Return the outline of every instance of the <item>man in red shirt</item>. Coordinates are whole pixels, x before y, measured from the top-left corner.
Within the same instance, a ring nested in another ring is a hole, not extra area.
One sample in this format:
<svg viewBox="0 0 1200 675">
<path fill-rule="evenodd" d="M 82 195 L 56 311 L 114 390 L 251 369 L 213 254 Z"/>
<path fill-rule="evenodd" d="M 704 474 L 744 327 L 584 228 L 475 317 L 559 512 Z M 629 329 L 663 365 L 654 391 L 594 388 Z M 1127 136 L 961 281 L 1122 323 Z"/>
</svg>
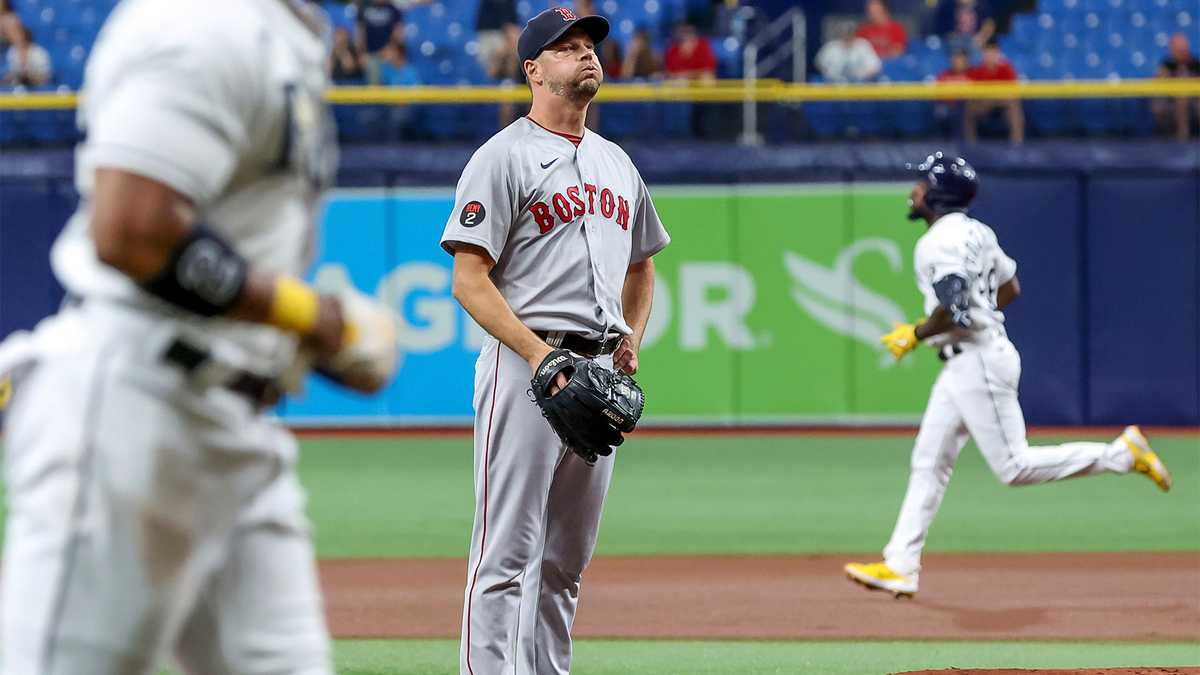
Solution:
<svg viewBox="0 0 1200 675">
<path fill-rule="evenodd" d="M 964 135 L 967 142 L 975 142 L 977 135 L 977 123 L 979 119 L 990 114 L 995 110 L 1002 109 L 1008 122 L 1010 141 L 1014 144 L 1021 144 L 1024 139 L 1024 115 L 1020 100 L 1014 99 L 978 100 L 968 101 L 964 117 Z M 981 62 L 967 71 L 967 75 L 970 80 L 984 82 L 1016 81 L 1018 76 L 1014 68 L 1007 60 L 996 43 L 989 43 L 984 48 Z"/>
<path fill-rule="evenodd" d="M 962 135 L 965 106 L 961 99 L 952 99 L 948 98 L 934 103 L 934 117 L 939 127 L 944 133 L 956 138 Z M 953 52 L 949 67 L 937 76 L 937 83 L 956 83 L 970 81 L 969 73 L 970 65 L 968 53 L 961 49 Z"/>
<path fill-rule="evenodd" d="M 717 65 L 717 59 L 707 38 L 699 35 L 695 27 L 682 22 L 676 29 L 674 39 L 665 54 L 665 70 L 669 78 L 693 80 L 715 80 Z"/>
<path fill-rule="evenodd" d="M 867 21 L 858 28 L 856 35 L 870 42 L 879 57 L 883 59 L 898 57 L 905 52 L 907 44 L 907 35 L 903 25 L 894 19 L 891 15 L 885 0 L 868 0 L 866 4 Z"/>
</svg>

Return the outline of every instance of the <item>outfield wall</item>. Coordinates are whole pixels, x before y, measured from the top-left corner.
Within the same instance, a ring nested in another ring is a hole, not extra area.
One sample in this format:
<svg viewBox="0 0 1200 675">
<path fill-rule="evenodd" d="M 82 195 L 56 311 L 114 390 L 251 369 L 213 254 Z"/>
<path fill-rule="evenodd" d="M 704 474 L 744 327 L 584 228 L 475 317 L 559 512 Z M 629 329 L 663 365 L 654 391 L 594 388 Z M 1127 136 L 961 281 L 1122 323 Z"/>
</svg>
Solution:
<svg viewBox="0 0 1200 675">
<path fill-rule="evenodd" d="M 917 420 L 940 363 L 928 352 L 894 365 L 876 341 L 895 321 L 919 317 L 921 306 L 914 284 L 911 249 L 922 228 L 904 220 L 906 184 L 845 182 L 801 185 L 718 185 L 654 188 L 655 200 L 675 242 L 659 256 L 655 306 L 642 355 L 642 380 L 648 392 L 648 416 L 661 423 L 909 422 Z M 1031 424 L 1200 424 L 1200 179 L 1193 175 L 1007 175 L 989 176 L 974 213 L 995 227 L 1005 248 L 1018 260 L 1024 294 L 1009 314 L 1010 332 L 1023 357 L 1022 399 Z M 369 398 L 345 394 L 314 379 L 304 396 L 288 401 L 280 412 L 292 422 L 311 424 L 454 424 L 470 422 L 470 390 L 481 333 L 450 297 L 450 259 L 436 244 L 453 197 L 449 189 L 370 189 L 336 191 L 328 204 L 320 257 L 311 273 L 329 283 L 350 283 L 395 305 L 401 316 L 402 375 L 384 395 Z M 45 251 L 75 199 L 61 181 L 0 181 L 0 335 L 31 324 L 52 310 L 61 292 L 48 274 Z"/>
</svg>

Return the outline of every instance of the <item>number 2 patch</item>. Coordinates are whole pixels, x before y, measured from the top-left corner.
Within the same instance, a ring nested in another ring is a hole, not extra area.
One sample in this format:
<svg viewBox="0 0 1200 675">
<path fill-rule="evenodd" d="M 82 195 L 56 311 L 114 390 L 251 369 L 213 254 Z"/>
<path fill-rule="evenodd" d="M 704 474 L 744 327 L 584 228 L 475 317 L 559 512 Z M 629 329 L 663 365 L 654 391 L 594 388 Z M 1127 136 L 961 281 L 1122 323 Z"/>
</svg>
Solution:
<svg viewBox="0 0 1200 675">
<path fill-rule="evenodd" d="M 460 214 L 460 224 L 465 227 L 475 227 L 483 221 L 486 215 L 486 211 L 483 205 L 478 201 L 471 201 L 464 206 Z"/>
</svg>

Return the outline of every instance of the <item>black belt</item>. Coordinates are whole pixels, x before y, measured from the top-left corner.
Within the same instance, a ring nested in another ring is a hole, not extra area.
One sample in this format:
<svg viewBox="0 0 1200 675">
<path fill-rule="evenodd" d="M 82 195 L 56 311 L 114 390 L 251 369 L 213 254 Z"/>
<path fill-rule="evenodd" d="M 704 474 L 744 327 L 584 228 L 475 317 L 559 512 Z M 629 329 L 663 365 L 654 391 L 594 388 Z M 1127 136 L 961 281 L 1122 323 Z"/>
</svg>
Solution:
<svg viewBox="0 0 1200 675">
<path fill-rule="evenodd" d="M 261 376 L 245 371 L 233 371 L 227 379 L 220 383 L 221 386 L 248 399 L 257 408 L 266 408 L 278 402 L 284 393 L 275 379 Z M 187 343 L 179 339 L 174 339 L 163 355 L 164 360 L 180 367 L 190 375 L 211 358 L 210 353 L 206 350 Z"/>
<path fill-rule="evenodd" d="M 587 338 L 580 334 L 560 331 L 534 331 L 536 335 L 546 341 L 549 346 L 566 349 L 581 355 L 591 357 L 613 353 L 620 344 L 622 336 L 618 335 L 602 340 L 595 340 Z"/>
</svg>

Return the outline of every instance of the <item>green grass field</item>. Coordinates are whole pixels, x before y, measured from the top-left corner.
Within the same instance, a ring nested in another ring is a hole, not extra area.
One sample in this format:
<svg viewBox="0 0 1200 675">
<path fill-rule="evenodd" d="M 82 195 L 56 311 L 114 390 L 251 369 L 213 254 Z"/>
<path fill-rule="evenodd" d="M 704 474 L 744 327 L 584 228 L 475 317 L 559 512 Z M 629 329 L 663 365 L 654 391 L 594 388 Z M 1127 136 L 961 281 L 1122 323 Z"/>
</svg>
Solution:
<svg viewBox="0 0 1200 675">
<path fill-rule="evenodd" d="M 752 675 L 812 673 L 822 675 L 871 675 L 906 670 L 958 667 L 1129 667 L 1150 664 L 1200 664 L 1200 644 L 1148 644 L 933 642 L 755 642 L 595 641 L 576 642 L 574 675 Z M 452 641 L 341 641 L 336 648 L 340 674 L 346 675 L 456 675 L 457 643 Z"/>
<path fill-rule="evenodd" d="M 770 435 L 634 436 L 621 451 L 599 541 L 599 554 L 738 553 L 875 553 L 886 541 L 906 484 L 911 437 L 902 434 L 839 436 Z M 1176 488 L 1165 496 L 1141 476 L 1101 476 L 1036 487 L 1007 488 L 995 480 L 972 445 L 965 449 L 929 543 L 930 551 L 1095 551 L 1200 549 L 1200 436 L 1164 435 L 1152 439 L 1175 475 Z M 319 555 L 324 558 L 407 556 L 466 556 L 472 510 L 471 439 L 463 436 L 435 438 L 329 438 L 304 440 L 300 474 L 308 490 Z M 653 674 L 740 675 L 752 673 L 874 674 L 922 668 L 1200 665 L 1200 642 L 1158 644 L 914 642 L 699 642 L 594 640 L 577 644 L 577 675 Z M 336 653 L 339 672 L 366 675 L 450 675 L 458 671 L 455 641 L 339 641 Z M 1056 442 L 1060 437 L 1041 436 L 1032 442 Z"/>
<path fill-rule="evenodd" d="M 906 436 L 711 436 L 703 437 L 656 436 L 634 437 L 621 450 L 601 530 L 598 554 L 876 552 L 887 540 L 906 485 L 911 439 Z M 929 543 L 929 551 L 1090 551 L 1200 549 L 1200 437 L 1164 436 L 1152 439 L 1175 476 L 1176 488 L 1165 496 L 1142 476 L 1098 476 L 1039 486 L 1012 488 L 999 484 L 971 444 L 963 452 Z M 466 556 L 473 506 L 470 438 L 305 440 L 300 474 L 309 489 L 318 550 L 321 557 Z M 1064 438 L 1038 437 L 1033 442 L 1056 442 Z"/>
<path fill-rule="evenodd" d="M 621 451 L 600 537 L 598 554 L 875 552 L 885 543 L 906 485 L 911 438 L 907 436 L 708 436 L 698 437 L 662 436 L 633 437 Z M 1099 551 L 1200 549 L 1200 437 L 1166 435 L 1153 440 L 1175 475 L 1176 488 L 1165 496 L 1141 476 L 1103 476 L 1025 488 L 1007 488 L 996 481 L 973 446 L 965 449 L 930 541 L 930 551 Z M 321 557 L 465 556 L 472 511 L 470 438 L 305 440 L 301 474 L 311 493 L 310 512 Z M 804 673 L 863 675 L 924 668 L 966 667 L 1066 667 L 1200 664 L 1200 644 L 1158 644 L 907 642 L 738 642 L 580 641 L 575 662 L 578 675 Z M 340 641 L 337 650 L 339 672 L 369 675 L 449 675 L 457 672 L 454 641 Z M 1067 438 L 1045 436 L 1032 441 L 1050 443 Z"/>
</svg>

